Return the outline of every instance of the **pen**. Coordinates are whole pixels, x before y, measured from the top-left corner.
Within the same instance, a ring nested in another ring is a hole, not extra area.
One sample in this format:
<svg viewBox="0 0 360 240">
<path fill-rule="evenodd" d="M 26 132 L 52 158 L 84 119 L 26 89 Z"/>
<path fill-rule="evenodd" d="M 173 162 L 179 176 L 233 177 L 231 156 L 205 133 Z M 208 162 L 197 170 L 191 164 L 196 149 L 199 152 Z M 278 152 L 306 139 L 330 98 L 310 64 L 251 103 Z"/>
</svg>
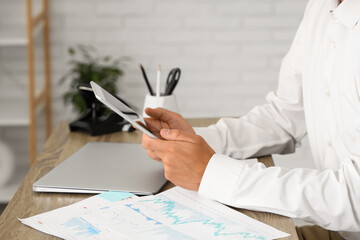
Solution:
<svg viewBox="0 0 360 240">
<path fill-rule="evenodd" d="M 161 71 L 161 67 L 160 64 L 157 70 L 157 74 L 156 85 L 156 97 L 159 98 L 160 96 L 160 83 Z"/>
<path fill-rule="evenodd" d="M 154 96 L 154 93 L 150 83 L 149 82 L 145 71 L 142 65 L 140 64 L 139 66 L 145 81 L 149 91 L 150 95 Z"/>
</svg>

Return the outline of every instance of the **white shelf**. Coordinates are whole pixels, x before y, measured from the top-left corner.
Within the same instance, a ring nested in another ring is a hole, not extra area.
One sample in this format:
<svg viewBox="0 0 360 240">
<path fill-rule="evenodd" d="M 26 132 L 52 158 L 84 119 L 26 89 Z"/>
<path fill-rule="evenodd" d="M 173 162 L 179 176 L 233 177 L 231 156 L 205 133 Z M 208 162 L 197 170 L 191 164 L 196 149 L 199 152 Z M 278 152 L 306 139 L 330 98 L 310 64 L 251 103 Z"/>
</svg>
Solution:
<svg viewBox="0 0 360 240">
<path fill-rule="evenodd" d="M 5 101 L 3 98 L 0 102 L 0 127 L 24 126 L 29 126 L 28 106 L 26 101 L 15 101 L 11 100 Z"/>
<path fill-rule="evenodd" d="M 24 28 L 20 28 L 12 29 L 10 30 L 1 28 L 0 31 L 1 31 L 0 40 L 0 47 L 23 46 L 27 46 L 28 42 L 26 35 L 26 29 Z"/>
<path fill-rule="evenodd" d="M 1 32 L 0 39 L 0 47 L 17 47 L 15 46 L 26 47 L 28 43 L 28 42 L 26 34 L 26 29 L 18 29 L 11 31 L 10 32 L 2 29 L 0 29 L 0 34 Z M 38 27 L 34 29 L 34 36 L 35 38 L 40 35 L 41 29 L 42 28 Z"/>
<path fill-rule="evenodd" d="M 9 46 L 26 46 L 28 44 L 28 40 L 24 37 L 23 38 L 21 37 L 5 38 L 1 37 L 0 40 L 0 46 L 4 47 Z"/>
<path fill-rule="evenodd" d="M 28 171 L 28 167 L 17 167 L 14 175 L 8 184 L 4 186 L 0 186 L 0 204 L 4 203 L 8 203 L 11 199 L 21 184 Z"/>
</svg>

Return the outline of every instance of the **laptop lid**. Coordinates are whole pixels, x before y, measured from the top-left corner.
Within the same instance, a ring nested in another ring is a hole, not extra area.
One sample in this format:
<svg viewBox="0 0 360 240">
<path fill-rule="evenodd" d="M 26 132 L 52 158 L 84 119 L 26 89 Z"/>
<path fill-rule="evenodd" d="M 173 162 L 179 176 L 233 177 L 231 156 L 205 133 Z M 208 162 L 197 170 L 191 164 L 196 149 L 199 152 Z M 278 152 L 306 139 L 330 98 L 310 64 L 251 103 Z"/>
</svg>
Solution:
<svg viewBox="0 0 360 240">
<path fill-rule="evenodd" d="M 151 159 L 143 148 L 139 144 L 117 143 L 95 142 L 88 143 L 33 184 L 33 191 L 38 192 L 86 193 L 99 193 L 111 190 L 116 191 L 126 191 L 140 195 L 150 195 L 159 191 L 166 181 L 162 164 Z"/>
</svg>

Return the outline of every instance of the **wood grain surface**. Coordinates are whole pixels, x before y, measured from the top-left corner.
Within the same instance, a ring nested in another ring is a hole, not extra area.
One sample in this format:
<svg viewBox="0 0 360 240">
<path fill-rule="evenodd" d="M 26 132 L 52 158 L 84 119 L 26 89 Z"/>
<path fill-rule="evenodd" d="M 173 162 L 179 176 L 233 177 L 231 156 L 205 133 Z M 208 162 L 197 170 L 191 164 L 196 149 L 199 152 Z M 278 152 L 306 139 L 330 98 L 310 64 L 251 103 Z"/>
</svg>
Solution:
<svg viewBox="0 0 360 240">
<path fill-rule="evenodd" d="M 71 194 L 49 193 L 36 193 L 32 191 L 32 184 L 88 142 L 96 141 L 111 142 L 141 143 L 141 133 L 138 131 L 130 133 L 126 132 L 120 132 L 96 137 L 92 137 L 84 133 L 69 132 L 67 123 L 61 122 L 56 128 L 45 144 L 32 167 L 30 169 L 23 182 L 6 208 L 0 218 L 0 240 L 25 239 L 37 240 L 44 239 L 59 239 L 57 238 L 37 231 L 21 223 L 17 218 L 25 218 L 61 207 L 70 205 L 93 195 L 91 194 Z M 291 234 L 291 236 L 283 239 L 290 240 L 298 239 L 296 233 L 292 219 L 274 214 L 237 209 L 241 212 L 253 218 Z M 189 119 L 191 126 L 207 126 L 216 122 L 216 118 L 207 119 Z M 271 156 L 258 159 L 268 167 L 274 165 Z M 173 183 L 168 183 L 163 187 L 162 191 L 173 187 Z"/>
</svg>

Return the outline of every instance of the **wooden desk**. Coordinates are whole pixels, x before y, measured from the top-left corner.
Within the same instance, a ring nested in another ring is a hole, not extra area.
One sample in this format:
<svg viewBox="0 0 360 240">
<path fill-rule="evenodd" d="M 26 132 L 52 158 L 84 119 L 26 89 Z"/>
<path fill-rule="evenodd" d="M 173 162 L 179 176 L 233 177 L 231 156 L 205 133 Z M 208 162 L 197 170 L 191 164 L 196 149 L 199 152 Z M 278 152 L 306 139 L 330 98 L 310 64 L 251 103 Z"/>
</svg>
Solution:
<svg viewBox="0 0 360 240">
<path fill-rule="evenodd" d="M 85 144 L 92 141 L 117 142 L 141 143 L 141 134 L 139 131 L 131 133 L 122 132 L 96 137 L 91 137 L 83 133 L 70 133 L 66 123 L 60 123 L 45 144 L 44 148 L 38 156 L 36 161 L 29 171 L 23 182 L 3 213 L 0 218 L 0 239 L 8 240 L 15 239 L 30 239 L 34 240 L 43 239 L 58 239 L 58 238 L 42 233 L 22 224 L 17 218 L 25 218 L 58 208 L 72 204 L 91 196 L 87 194 L 69 194 L 47 193 L 36 193 L 32 192 L 32 184 L 38 179 L 43 176 L 53 168 L 76 151 Z M 245 210 L 239 210 L 239 211 L 256 219 L 291 234 L 287 239 L 291 240 L 298 239 L 296 233 L 293 223 L 291 219 L 273 214 L 257 212 Z M 207 126 L 215 122 L 218 119 L 190 119 L 189 122 L 194 126 Z M 274 165 L 271 157 L 258 159 L 268 166 Z M 170 182 L 163 189 L 167 189 L 173 186 Z"/>
</svg>

